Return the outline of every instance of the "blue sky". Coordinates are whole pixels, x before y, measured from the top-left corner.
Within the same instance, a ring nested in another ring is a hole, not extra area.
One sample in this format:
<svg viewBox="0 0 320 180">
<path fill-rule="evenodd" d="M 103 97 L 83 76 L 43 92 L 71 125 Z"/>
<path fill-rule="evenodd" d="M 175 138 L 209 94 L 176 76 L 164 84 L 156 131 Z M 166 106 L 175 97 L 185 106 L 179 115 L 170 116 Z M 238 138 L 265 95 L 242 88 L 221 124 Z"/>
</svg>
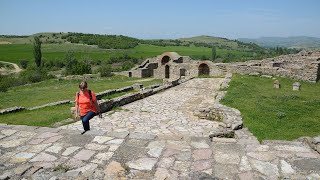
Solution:
<svg viewBox="0 0 320 180">
<path fill-rule="evenodd" d="M 0 34 L 21 35 L 28 35 L 40 32 L 76 32 L 106 34 L 121 34 L 143 39 L 162 38 L 173 38 L 190 37 L 200 35 L 209 35 L 234 39 L 243 37 L 254 38 L 265 36 L 278 36 L 282 37 L 293 36 L 307 36 L 320 37 L 320 0 L 111 0 L 17 0 L 0 0 Z"/>
</svg>

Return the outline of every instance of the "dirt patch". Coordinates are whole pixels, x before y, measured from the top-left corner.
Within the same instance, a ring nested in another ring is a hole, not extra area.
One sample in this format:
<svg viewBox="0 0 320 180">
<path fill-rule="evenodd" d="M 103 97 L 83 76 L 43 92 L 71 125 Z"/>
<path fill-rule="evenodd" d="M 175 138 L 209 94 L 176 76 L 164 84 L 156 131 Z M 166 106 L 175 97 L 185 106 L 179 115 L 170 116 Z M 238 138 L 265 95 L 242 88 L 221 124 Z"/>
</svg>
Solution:
<svg viewBox="0 0 320 180">
<path fill-rule="evenodd" d="M 11 42 L 5 41 L 0 41 L 0 44 L 13 44 Z"/>
<path fill-rule="evenodd" d="M 142 82 L 149 81 L 153 80 L 153 78 L 149 78 L 147 79 L 137 80 L 133 82 Z"/>
</svg>

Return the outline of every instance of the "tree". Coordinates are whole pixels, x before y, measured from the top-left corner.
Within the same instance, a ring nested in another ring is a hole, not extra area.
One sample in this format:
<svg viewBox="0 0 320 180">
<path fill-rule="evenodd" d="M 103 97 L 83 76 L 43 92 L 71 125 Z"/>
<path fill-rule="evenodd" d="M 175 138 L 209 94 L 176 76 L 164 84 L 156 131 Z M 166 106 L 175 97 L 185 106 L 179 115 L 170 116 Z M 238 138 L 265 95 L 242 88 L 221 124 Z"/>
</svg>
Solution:
<svg viewBox="0 0 320 180">
<path fill-rule="evenodd" d="M 214 61 L 215 60 L 217 55 L 216 51 L 216 47 L 214 46 L 212 46 L 212 61 Z"/>
<path fill-rule="evenodd" d="M 65 60 L 66 64 L 65 69 L 65 74 L 68 75 L 80 75 L 87 74 L 92 72 L 91 69 L 91 65 L 82 61 L 78 61 L 76 58 L 74 53 L 72 52 L 67 52 L 65 56 Z"/>
<path fill-rule="evenodd" d="M 34 45 L 33 43 L 34 47 L 33 45 L 34 49 L 33 54 L 34 54 L 35 62 L 38 68 L 39 67 L 41 66 L 41 60 L 42 56 L 41 49 L 41 42 L 39 37 L 37 36 L 35 37 L 34 38 Z"/>
</svg>

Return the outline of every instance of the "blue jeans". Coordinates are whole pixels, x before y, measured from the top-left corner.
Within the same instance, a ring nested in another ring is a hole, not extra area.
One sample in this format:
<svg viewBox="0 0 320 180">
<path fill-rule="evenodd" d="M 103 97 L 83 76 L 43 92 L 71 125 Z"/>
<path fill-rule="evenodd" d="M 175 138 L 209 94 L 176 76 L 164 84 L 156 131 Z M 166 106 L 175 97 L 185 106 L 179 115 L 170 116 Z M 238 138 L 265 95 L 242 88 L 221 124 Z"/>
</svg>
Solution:
<svg viewBox="0 0 320 180">
<path fill-rule="evenodd" d="M 85 131 L 86 131 L 90 130 L 90 126 L 89 121 L 91 119 L 95 116 L 96 116 L 96 113 L 91 111 L 89 112 L 84 116 L 80 116 L 80 118 L 82 121 L 83 127 Z"/>
</svg>

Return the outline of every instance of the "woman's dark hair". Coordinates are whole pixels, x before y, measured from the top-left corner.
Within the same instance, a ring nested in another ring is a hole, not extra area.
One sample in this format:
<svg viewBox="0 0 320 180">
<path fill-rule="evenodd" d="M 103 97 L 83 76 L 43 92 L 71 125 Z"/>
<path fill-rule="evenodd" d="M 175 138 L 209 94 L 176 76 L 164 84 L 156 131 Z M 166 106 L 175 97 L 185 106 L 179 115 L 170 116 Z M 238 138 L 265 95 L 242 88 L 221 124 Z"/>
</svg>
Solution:
<svg viewBox="0 0 320 180">
<path fill-rule="evenodd" d="M 80 89 L 83 88 L 87 88 L 87 82 L 85 81 L 83 81 L 79 83 L 79 87 Z"/>
</svg>

